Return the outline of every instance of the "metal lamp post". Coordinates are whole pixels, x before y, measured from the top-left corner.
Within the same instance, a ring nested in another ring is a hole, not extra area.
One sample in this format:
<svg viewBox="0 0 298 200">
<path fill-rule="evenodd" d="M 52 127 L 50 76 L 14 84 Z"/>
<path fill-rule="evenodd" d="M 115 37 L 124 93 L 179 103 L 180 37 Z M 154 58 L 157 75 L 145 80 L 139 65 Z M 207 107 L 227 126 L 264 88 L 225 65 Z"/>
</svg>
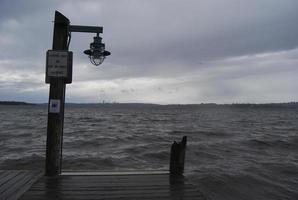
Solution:
<svg viewBox="0 0 298 200">
<path fill-rule="evenodd" d="M 95 33 L 94 41 L 90 45 L 90 49 L 83 52 L 89 56 L 91 62 L 96 66 L 102 64 L 106 56 L 110 56 L 110 52 L 105 50 L 105 44 L 102 43 L 102 38 L 98 35 L 103 32 L 103 28 L 95 26 L 86 26 L 70 25 L 70 20 L 60 13 L 61 12 L 55 11 L 54 32 L 52 50 L 48 50 L 46 62 L 46 83 L 50 84 L 48 108 L 47 140 L 46 147 L 46 161 L 45 174 L 48 176 L 53 176 L 61 174 L 62 158 L 62 150 L 63 132 L 64 116 L 65 94 L 66 84 L 70 84 L 72 81 L 72 52 L 68 51 L 69 44 L 71 39 L 71 33 L 76 32 Z"/>
</svg>

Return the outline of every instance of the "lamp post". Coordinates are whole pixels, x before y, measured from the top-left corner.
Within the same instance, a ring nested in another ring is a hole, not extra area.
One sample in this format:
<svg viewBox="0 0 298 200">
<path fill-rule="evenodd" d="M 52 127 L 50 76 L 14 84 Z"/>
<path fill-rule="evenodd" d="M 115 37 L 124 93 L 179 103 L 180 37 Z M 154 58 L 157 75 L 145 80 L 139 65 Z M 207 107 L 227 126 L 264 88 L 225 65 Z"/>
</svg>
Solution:
<svg viewBox="0 0 298 200">
<path fill-rule="evenodd" d="M 103 39 L 98 35 L 103 32 L 103 27 L 91 26 L 86 26 L 70 25 L 69 19 L 59 12 L 57 10 L 55 13 L 54 30 L 52 50 L 47 50 L 46 69 L 46 83 L 50 84 L 48 108 L 47 138 L 46 149 L 46 159 L 45 174 L 48 176 L 53 176 L 61 174 L 62 162 L 62 151 L 63 131 L 64 117 L 65 95 L 66 84 L 70 84 L 72 81 L 72 52 L 68 51 L 69 44 L 71 40 L 71 33 L 76 32 L 95 33 L 94 41 L 90 45 L 90 49 L 83 52 L 89 56 L 91 62 L 96 66 L 102 64 L 106 56 L 110 56 L 110 52 L 106 51 L 101 39 Z"/>
</svg>

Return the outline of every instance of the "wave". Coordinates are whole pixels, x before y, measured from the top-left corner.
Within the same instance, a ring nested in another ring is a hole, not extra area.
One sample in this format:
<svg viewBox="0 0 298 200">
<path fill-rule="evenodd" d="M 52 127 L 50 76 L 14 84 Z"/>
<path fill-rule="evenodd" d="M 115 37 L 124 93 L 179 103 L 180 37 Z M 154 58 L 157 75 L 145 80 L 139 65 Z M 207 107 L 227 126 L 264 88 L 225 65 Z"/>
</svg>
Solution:
<svg viewBox="0 0 298 200">
<path fill-rule="evenodd" d="M 145 108 L 130 106 L 123 109 L 116 107 L 98 107 L 90 106 L 82 107 L 77 106 L 67 107 L 66 111 L 63 144 L 63 170 L 149 170 L 168 169 L 171 143 L 175 140 L 180 141 L 182 136 L 188 136 L 186 155 L 185 175 L 189 180 L 194 182 L 211 200 L 222 199 L 240 200 L 245 199 L 273 199 L 298 199 L 297 188 L 298 160 L 297 156 L 298 148 L 298 120 L 297 109 L 280 109 L 246 107 L 239 109 L 223 106 L 210 108 L 188 107 L 155 107 Z M 0 160 L 0 168 L 5 169 L 44 169 L 45 159 L 46 131 L 46 108 L 32 107 L 29 112 L 27 108 L 11 108 L 7 110 L 1 110 L 0 121 L 0 139 L 1 143 Z"/>
</svg>

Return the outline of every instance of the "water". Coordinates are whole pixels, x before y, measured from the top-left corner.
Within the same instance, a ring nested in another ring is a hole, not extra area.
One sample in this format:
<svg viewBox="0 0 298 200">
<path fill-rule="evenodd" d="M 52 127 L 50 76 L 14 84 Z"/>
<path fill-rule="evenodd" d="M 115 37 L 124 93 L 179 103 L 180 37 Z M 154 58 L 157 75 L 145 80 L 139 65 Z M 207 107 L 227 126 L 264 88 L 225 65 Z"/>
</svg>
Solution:
<svg viewBox="0 0 298 200">
<path fill-rule="evenodd" d="M 184 134 L 188 137 L 185 176 L 203 192 L 207 199 L 215 200 L 220 199 L 238 200 L 245 199 L 298 199 L 298 107 L 267 106 L 249 107 L 213 106 L 165 106 L 143 105 L 104 105 L 75 105 L 67 106 L 65 112 L 65 122 L 63 148 L 63 170 L 107 170 L 112 171 L 139 170 L 168 170 L 170 145 L 175 140 L 180 140 Z M 0 169 L 44 169 L 46 135 L 47 109 L 43 104 L 38 106 L 0 106 Z"/>
</svg>

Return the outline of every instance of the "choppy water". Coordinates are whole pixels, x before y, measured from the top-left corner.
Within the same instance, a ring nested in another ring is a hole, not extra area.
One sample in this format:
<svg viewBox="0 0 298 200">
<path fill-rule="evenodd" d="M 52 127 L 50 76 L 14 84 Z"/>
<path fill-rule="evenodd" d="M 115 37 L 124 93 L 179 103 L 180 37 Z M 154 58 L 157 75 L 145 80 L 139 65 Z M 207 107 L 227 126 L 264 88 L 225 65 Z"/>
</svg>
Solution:
<svg viewBox="0 0 298 200">
<path fill-rule="evenodd" d="M 161 170 L 168 169 L 170 145 L 175 140 L 180 140 L 183 135 L 188 135 L 188 142 L 186 158 L 186 177 L 199 187 L 208 199 L 230 199 L 234 200 L 249 199 L 298 199 L 298 107 L 242 107 L 220 106 L 209 107 L 195 106 L 176 106 L 110 105 L 77 105 L 67 107 L 65 111 L 65 121 L 63 149 L 63 168 L 79 170 L 141 170 L 152 169 Z M 44 167 L 46 135 L 47 113 L 47 106 L 0 106 L 0 169 L 39 169 Z"/>
</svg>

